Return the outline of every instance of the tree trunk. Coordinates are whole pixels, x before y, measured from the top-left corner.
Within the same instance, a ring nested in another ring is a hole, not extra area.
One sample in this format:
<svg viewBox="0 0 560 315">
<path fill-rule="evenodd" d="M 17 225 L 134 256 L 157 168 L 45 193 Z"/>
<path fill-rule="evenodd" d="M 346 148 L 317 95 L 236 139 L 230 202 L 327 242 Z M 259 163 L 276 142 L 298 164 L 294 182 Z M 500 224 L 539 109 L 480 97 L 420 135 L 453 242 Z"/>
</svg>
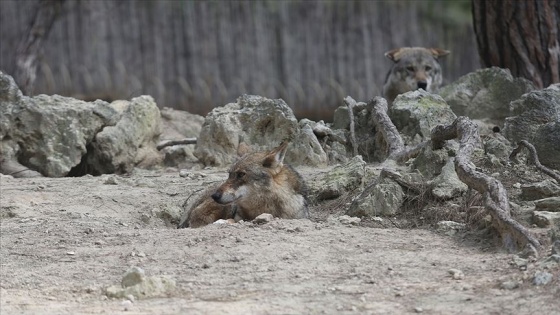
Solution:
<svg viewBox="0 0 560 315">
<path fill-rule="evenodd" d="M 513 75 L 519 77 L 524 77 L 530 80 L 539 88 L 546 87 L 551 84 L 560 82 L 560 28 L 560 1 L 554 0 L 529 0 L 525 1 L 509 0 L 473 0 L 472 5 L 474 29 L 477 37 L 478 49 L 482 64 L 486 67 L 496 66 L 510 69 Z"/>
<path fill-rule="evenodd" d="M 42 43 L 47 37 L 53 24 L 60 12 L 62 5 L 65 0 L 40 0 L 36 13 L 26 34 L 19 44 L 17 49 L 15 78 L 16 82 L 24 94 L 29 95 L 33 94 L 33 88 L 37 73 L 38 58 L 42 47 Z"/>
</svg>

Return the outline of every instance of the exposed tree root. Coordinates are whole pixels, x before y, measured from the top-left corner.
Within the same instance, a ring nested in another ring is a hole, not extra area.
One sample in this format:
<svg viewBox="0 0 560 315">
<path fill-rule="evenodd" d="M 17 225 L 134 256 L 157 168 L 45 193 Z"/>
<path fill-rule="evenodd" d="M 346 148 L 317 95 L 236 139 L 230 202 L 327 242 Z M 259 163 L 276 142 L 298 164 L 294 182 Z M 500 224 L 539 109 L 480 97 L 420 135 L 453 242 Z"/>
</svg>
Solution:
<svg viewBox="0 0 560 315">
<path fill-rule="evenodd" d="M 355 100 L 349 96 L 347 96 L 344 100 L 348 108 L 348 114 L 350 122 L 350 127 L 349 125 L 350 133 L 350 143 L 352 147 L 353 152 L 353 156 L 357 156 L 358 154 L 358 148 L 355 133 L 355 124 L 354 120 L 353 109 L 356 104 Z"/>
<path fill-rule="evenodd" d="M 186 139 L 176 140 L 168 140 L 162 141 L 156 146 L 157 150 L 161 150 L 166 147 L 169 146 L 179 145 L 196 144 L 197 142 L 197 138 L 184 138 Z"/>
<path fill-rule="evenodd" d="M 387 114 L 388 108 L 387 101 L 381 97 L 376 97 L 369 102 L 372 103 L 373 111 L 372 116 L 377 129 L 381 134 L 387 145 L 388 149 L 388 159 L 394 160 L 400 163 L 405 162 L 410 159 L 416 157 L 424 147 L 430 144 L 430 141 L 425 141 L 415 146 L 411 147 L 405 146 L 403 141 L 397 129 Z"/>
<path fill-rule="evenodd" d="M 447 140 L 458 138 L 460 145 L 455 162 L 455 169 L 460 180 L 469 187 L 476 190 L 483 196 L 485 207 L 493 219 L 493 223 L 499 232 L 505 247 L 509 250 L 523 248 L 527 245 L 537 248 L 541 246 L 537 239 L 522 225 L 510 217 L 509 203 L 506 190 L 499 181 L 476 170 L 469 158 L 479 142 L 478 127 L 466 117 L 459 117 L 449 126 L 438 126 L 432 130 L 431 140 L 410 148 L 405 146 L 399 133 L 387 114 L 387 103 L 385 99 L 377 97 L 372 100 L 373 104 L 373 118 L 377 129 L 382 135 L 388 147 L 388 159 L 403 162 L 414 157 L 427 145 L 432 145 L 432 149 L 441 149 Z M 402 186 L 421 194 L 421 189 L 403 181 L 402 177 L 397 173 L 388 169 L 384 169 L 381 174 L 396 181 Z"/>
<path fill-rule="evenodd" d="M 489 212 L 492 217 L 494 225 L 500 234 L 505 247 L 510 250 L 514 250 L 522 248 L 529 244 L 537 248 L 541 246 L 537 239 L 522 225 L 513 219 L 510 215 L 509 203 L 506 191 L 501 182 L 489 176 L 475 170 L 474 166 L 470 160 L 470 157 L 477 145 L 479 140 L 478 130 L 476 125 L 466 117 L 458 117 L 450 126 L 437 126 L 432 131 L 431 138 L 433 149 L 441 149 L 447 140 L 458 138 L 460 145 L 455 161 L 455 169 L 460 180 L 466 184 L 471 188 L 477 190 L 483 197 L 485 207 Z"/>
<path fill-rule="evenodd" d="M 538 158 L 537 152 L 534 146 L 526 140 L 521 140 L 523 141 L 518 142 L 518 146 L 514 149 L 510 155 L 509 159 L 515 161 L 518 153 L 525 147 L 528 149 L 530 157 L 531 162 L 535 164 L 536 168 L 542 172 L 553 178 L 560 184 L 560 174 L 553 170 L 548 168 L 541 164 Z"/>
</svg>

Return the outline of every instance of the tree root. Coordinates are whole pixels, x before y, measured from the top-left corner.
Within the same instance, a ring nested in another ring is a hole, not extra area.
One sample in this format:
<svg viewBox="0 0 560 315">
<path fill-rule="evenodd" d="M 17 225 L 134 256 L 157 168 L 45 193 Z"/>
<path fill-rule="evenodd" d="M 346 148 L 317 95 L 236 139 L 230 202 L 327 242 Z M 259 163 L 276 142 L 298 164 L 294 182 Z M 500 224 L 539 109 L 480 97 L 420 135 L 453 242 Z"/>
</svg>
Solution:
<svg viewBox="0 0 560 315">
<path fill-rule="evenodd" d="M 349 125 L 350 133 L 350 143 L 352 147 L 353 152 L 353 156 L 357 156 L 358 154 L 358 148 L 355 133 L 355 125 L 354 118 L 353 109 L 356 104 L 355 100 L 349 96 L 347 96 L 344 100 L 348 108 L 348 114 L 350 122 L 350 127 Z"/>
<path fill-rule="evenodd" d="M 494 225 L 502 238 L 504 246 L 509 250 L 514 250 L 528 246 L 541 247 L 539 242 L 525 227 L 513 219 L 510 215 L 509 203 L 506 190 L 499 181 L 476 170 L 469 158 L 479 143 L 478 127 L 466 117 L 459 117 L 449 126 L 438 126 L 433 129 L 430 140 L 413 147 L 406 147 L 398 131 L 387 114 L 387 101 L 379 96 L 371 100 L 373 104 L 373 119 L 377 129 L 381 134 L 388 147 L 388 159 L 403 162 L 418 155 L 425 146 L 431 145 L 433 149 L 440 149 L 445 145 L 445 141 L 458 138 L 460 145 L 455 161 L 455 169 L 460 180 L 469 187 L 478 191 L 483 197 L 485 207 L 492 217 Z M 423 190 L 403 181 L 401 176 L 397 173 L 388 169 L 382 169 L 383 176 L 391 178 L 401 185 L 420 194 Z"/>
<path fill-rule="evenodd" d="M 525 147 L 528 149 L 530 157 L 531 162 L 535 165 L 537 169 L 544 173 L 553 178 L 560 184 L 560 174 L 553 170 L 546 167 L 540 163 L 535 147 L 532 144 L 525 140 L 521 140 L 516 148 L 512 152 L 509 157 L 509 159 L 515 161 L 518 153 Z"/>
<path fill-rule="evenodd" d="M 509 203 L 506 190 L 500 182 L 494 178 L 477 171 L 470 160 L 470 157 L 478 143 L 479 139 L 478 130 L 476 125 L 466 117 L 458 117 L 450 126 L 437 126 L 432 131 L 431 138 L 433 149 L 441 149 L 447 140 L 458 138 L 460 145 L 455 161 L 455 169 L 460 180 L 464 182 L 469 187 L 478 191 L 483 197 L 485 207 L 489 212 L 493 220 L 493 224 L 499 232 L 505 247 L 511 251 L 523 248 L 528 244 L 532 245 L 537 249 L 541 247 L 539 241 L 522 225 L 513 219 L 510 215 Z"/>
</svg>

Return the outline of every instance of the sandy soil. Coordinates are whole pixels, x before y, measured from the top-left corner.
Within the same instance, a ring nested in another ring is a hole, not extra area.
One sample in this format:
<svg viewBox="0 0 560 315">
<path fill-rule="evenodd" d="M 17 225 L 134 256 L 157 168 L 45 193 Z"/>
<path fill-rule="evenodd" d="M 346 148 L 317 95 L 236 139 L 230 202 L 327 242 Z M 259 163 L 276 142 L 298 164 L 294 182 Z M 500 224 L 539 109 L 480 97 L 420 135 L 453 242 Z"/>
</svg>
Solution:
<svg viewBox="0 0 560 315">
<path fill-rule="evenodd" d="M 178 172 L 138 171 L 127 177 L 115 177 L 117 185 L 107 183 L 109 176 L 98 177 L 19 179 L 0 176 L 1 210 L 1 273 L 0 314 L 267 314 L 400 314 L 413 313 L 440 314 L 560 314 L 560 273 L 558 268 L 548 271 L 554 274 L 554 281 L 538 288 L 531 283 L 537 263 L 530 263 L 526 272 L 511 264 L 512 256 L 490 242 L 463 235 L 447 236 L 428 229 L 373 228 L 370 224 L 346 225 L 325 219 L 326 215 L 313 213 L 313 220 L 275 220 L 267 224 L 240 223 L 228 225 L 212 225 L 198 229 L 175 229 L 162 213 L 177 210 L 191 193 L 226 175 L 224 171 L 211 169 L 193 173 L 191 177 L 179 177 Z M 177 289 L 164 297 L 136 300 L 129 308 L 119 299 L 109 299 L 105 294 L 106 288 L 121 281 L 123 273 L 131 266 L 143 267 L 147 275 L 168 275 L 177 281 Z M 506 281 L 520 281 L 520 287 L 508 290 L 500 287 Z M 464 279 L 452 279 L 450 268 L 463 271 Z"/>
</svg>

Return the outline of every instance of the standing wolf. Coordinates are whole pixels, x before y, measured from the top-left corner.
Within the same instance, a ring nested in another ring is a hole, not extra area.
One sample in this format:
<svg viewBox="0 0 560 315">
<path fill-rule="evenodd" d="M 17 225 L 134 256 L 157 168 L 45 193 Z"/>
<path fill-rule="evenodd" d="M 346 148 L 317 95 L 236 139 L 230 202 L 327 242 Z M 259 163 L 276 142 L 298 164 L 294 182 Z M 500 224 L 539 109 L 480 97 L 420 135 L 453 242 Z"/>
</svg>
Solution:
<svg viewBox="0 0 560 315">
<path fill-rule="evenodd" d="M 248 146 L 241 144 L 238 149 L 239 159 L 229 169 L 229 177 L 223 184 L 209 188 L 193 205 L 183 222 L 179 224 L 178 228 L 191 227 L 200 227 L 211 223 L 219 219 L 251 220 L 263 213 L 268 213 L 276 217 L 287 219 L 308 218 L 307 193 L 305 183 L 300 175 L 290 166 L 283 162 L 287 150 L 288 142 L 283 142 L 279 147 L 267 152 L 250 153 Z"/>
<path fill-rule="evenodd" d="M 383 95 L 387 100 L 390 105 L 397 95 L 410 91 L 420 89 L 433 93 L 438 89 L 442 82 L 441 68 L 437 58 L 450 54 L 449 51 L 436 48 L 407 47 L 392 50 L 385 53 L 385 56 L 394 62 L 393 66 L 387 75 L 383 88 Z"/>
</svg>

